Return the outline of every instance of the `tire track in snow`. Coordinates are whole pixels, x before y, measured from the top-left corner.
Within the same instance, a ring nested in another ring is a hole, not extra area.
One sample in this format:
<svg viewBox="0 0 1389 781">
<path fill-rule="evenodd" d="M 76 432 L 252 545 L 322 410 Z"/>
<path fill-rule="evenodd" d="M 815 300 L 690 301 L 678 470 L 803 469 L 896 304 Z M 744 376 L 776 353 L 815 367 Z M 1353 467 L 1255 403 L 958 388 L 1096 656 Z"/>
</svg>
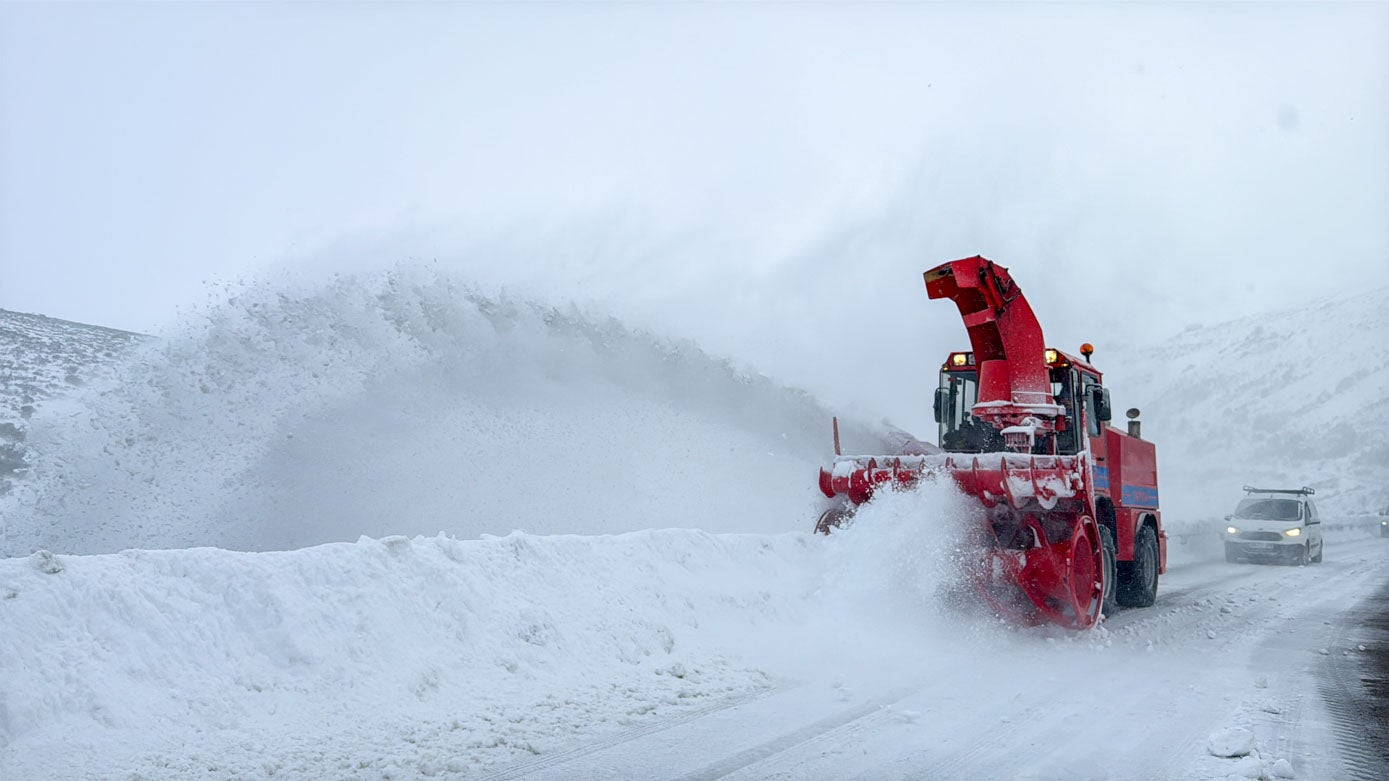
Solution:
<svg viewBox="0 0 1389 781">
<path fill-rule="evenodd" d="M 1377 594 L 1364 600 L 1337 620 L 1328 653 L 1320 667 L 1319 691 L 1327 707 L 1348 778 L 1354 781 L 1378 781 L 1389 777 L 1389 725 L 1367 717 L 1366 702 L 1368 694 L 1365 690 L 1360 657 L 1344 650 L 1355 647 L 1351 637 L 1367 631 L 1361 624 L 1374 610 L 1371 604 L 1385 599 L 1389 594 L 1389 589 L 1381 589 Z"/>
<path fill-rule="evenodd" d="M 916 752 L 888 764 L 875 767 L 853 777 L 855 781 L 880 781 L 885 778 L 929 778 L 948 779 L 969 777 L 963 771 L 976 766 L 980 759 L 998 753 L 1000 742 L 997 734 L 987 730 L 982 736 L 971 741 L 963 748 L 940 757 L 929 752 Z M 1007 723 L 1032 723 L 1048 711 L 1047 704 L 1039 703 L 1006 718 Z M 923 769 L 929 769 L 929 774 L 921 775 Z"/>
<path fill-rule="evenodd" d="M 1299 776 L 1320 779 L 1351 779 L 1340 769 L 1347 757 L 1328 753 L 1326 749 L 1336 740 L 1334 717 L 1331 708 L 1321 709 L 1324 661 L 1313 663 L 1308 658 L 1316 648 L 1335 648 L 1341 645 L 1332 621 L 1322 617 L 1341 608 L 1334 598 L 1300 604 L 1296 615 L 1279 614 L 1275 619 L 1279 625 L 1314 624 L 1320 628 L 1301 633 L 1272 631 L 1250 653 L 1269 673 L 1256 679 L 1255 685 L 1267 693 L 1246 700 L 1241 720 L 1251 718 L 1260 755 L 1267 763 L 1282 757 L 1291 762 Z M 1343 560 L 1332 560 L 1324 567 L 1317 567 L 1319 591 L 1330 594 L 1341 593 L 1348 581 L 1359 581 L 1365 578 L 1364 562 L 1356 562 L 1344 567 Z M 1263 589 L 1299 590 L 1299 582 L 1284 578 L 1271 578 Z M 1313 686 L 1307 684 L 1308 676 L 1317 676 Z M 1268 567 L 1273 576 L 1278 568 Z"/>
<path fill-rule="evenodd" d="M 836 733 L 850 733 L 859 731 L 869 726 L 861 723 L 873 716 L 880 716 L 892 705 L 922 690 L 926 686 L 924 682 L 895 690 L 854 708 L 842 711 L 706 766 L 692 773 L 677 777 L 674 781 L 714 781 L 751 768 L 772 758 L 816 739 Z M 846 730 L 855 725 L 858 729 Z"/>
<path fill-rule="evenodd" d="M 1075 738 L 1072 729 L 1049 718 L 1056 705 L 1051 689 L 1031 693 L 1004 721 L 1010 728 L 1002 733 L 993 728 L 983 729 L 979 720 L 951 724 L 953 728 L 935 737 L 935 749 L 911 751 L 850 776 L 858 781 L 881 781 L 885 779 L 943 779 L 987 777 L 998 772 L 998 758 L 1014 748 L 1034 753 L 1036 745 L 1055 745 L 1058 753 Z M 811 742 L 819 737 L 827 747 L 845 747 L 873 737 L 862 734 L 881 725 L 888 706 L 926 688 L 923 684 L 827 718 L 706 767 L 697 772 L 680 777 L 680 781 L 709 781 L 720 778 L 756 779 L 788 779 L 843 775 L 824 766 L 824 754 L 811 748 Z M 1267 573 L 1252 568 L 1229 573 L 1222 567 L 1211 570 L 1218 578 L 1175 589 L 1176 604 L 1159 604 L 1164 608 L 1126 611 L 1127 624 L 1137 624 L 1123 634 L 1139 635 L 1146 618 L 1159 624 L 1164 635 L 1177 633 L 1203 634 L 1213 615 L 1211 596 L 1229 592 L 1229 583 L 1269 577 Z M 1184 764 L 1199 752 L 1206 733 L 1192 734 L 1187 725 L 1176 724 L 1166 745 L 1175 747 L 1176 764 Z M 1258 621 L 1272 612 L 1276 604 L 1265 600 L 1243 606 L 1238 617 L 1244 621 Z M 1221 649 L 1240 641 L 1239 633 L 1229 632 L 1213 642 Z M 1142 695 L 1134 695 L 1132 709 L 1142 711 Z M 939 746 L 962 742 L 964 747 L 944 752 Z M 773 759 L 784 763 L 770 768 Z"/>
<path fill-rule="evenodd" d="M 718 702 L 674 717 L 653 722 L 642 726 L 613 733 L 605 737 L 560 751 L 541 755 L 532 759 L 510 764 L 494 772 L 482 774 L 478 778 L 482 781 L 513 781 L 613 747 L 689 723 L 721 711 L 725 711 L 779 694 L 802 685 L 798 683 L 770 687 L 748 696 Z"/>
<path fill-rule="evenodd" d="M 1238 655 L 1249 639 L 1249 628 L 1276 627 L 1283 609 L 1306 585 L 1307 578 L 1289 578 L 1290 568 L 1244 566 L 1227 573 L 1223 564 L 1201 573 L 1206 579 L 1172 590 L 1177 596 L 1159 609 L 1132 610 L 1115 639 L 1130 643 L 1155 635 L 1162 644 L 1186 647 L 1195 640 L 1205 653 L 1220 659 Z M 1078 738 L 1065 719 L 1056 719 L 1052 690 L 1043 691 L 1029 698 L 1026 709 L 1010 716 L 1008 730 L 992 731 L 963 749 L 943 757 L 939 751 L 915 751 L 875 766 L 854 778 L 875 781 L 892 778 L 939 779 L 999 776 L 999 757 L 1022 752 L 1041 767 L 1061 773 L 1086 772 L 1073 767 L 1050 767 L 1047 761 L 1066 763 L 1069 757 L 1081 757 L 1093 743 L 1093 737 Z M 1210 723 L 1193 723 L 1176 715 L 1145 721 L 1143 730 L 1121 729 L 1112 738 L 1132 742 L 1131 751 L 1140 752 L 1146 747 L 1159 746 L 1162 750 L 1146 754 L 1130 776 L 1106 771 L 1105 778 L 1191 778 L 1192 763 L 1207 760 L 1204 744 L 1209 731 L 1224 722 L 1218 714 L 1197 712 L 1189 715 L 1209 716 Z M 1143 690 L 1115 698 L 1109 705 L 1117 712 L 1142 713 L 1149 704 Z M 1360 574 L 1354 566 L 1317 581 L 1332 587 Z M 814 777 L 813 758 L 788 777 Z M 1301 726 L 1301 709 L 1296 707 L 1284 711 L 1293 726 Z M 947 742 L 955 735 L 948 732 L 932 737 L 937 745 Z M 1210 685 L 1210 681 L 1197 681 L 1197 693 Z M 1257 593 L 1258 600 L 1231 599 Z M 1274 740 L 1270 745 L 1281 750 L 1287 745 Z M 1319 570 L 1297 570 L 1309 576 Z M 1036 747 L 1048 747 L 1043 754 Z"/>
</svg>

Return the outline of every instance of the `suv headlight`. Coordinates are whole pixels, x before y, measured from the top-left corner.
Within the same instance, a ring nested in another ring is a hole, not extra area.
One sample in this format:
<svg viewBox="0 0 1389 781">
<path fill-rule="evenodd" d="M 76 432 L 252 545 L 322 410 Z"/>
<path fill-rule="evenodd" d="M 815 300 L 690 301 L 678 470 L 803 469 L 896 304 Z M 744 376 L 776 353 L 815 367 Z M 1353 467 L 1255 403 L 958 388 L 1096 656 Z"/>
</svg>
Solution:
<svg viewBox="0 0 1389 781">
<path fill-rule="evenodd" d="M 1302 529 L 1299 527 L 1286 530 L 1284 534 L 1290 537 L 1296 537 L 1301 535 Z"/>
<path fill-rule="evenodd" d="M 1227 526 L 1226 530 L 1225 530 L 1227 534 L 1235 534 L 1239 531 L 1236 527 L 1232 526 Z"/>
</svg>

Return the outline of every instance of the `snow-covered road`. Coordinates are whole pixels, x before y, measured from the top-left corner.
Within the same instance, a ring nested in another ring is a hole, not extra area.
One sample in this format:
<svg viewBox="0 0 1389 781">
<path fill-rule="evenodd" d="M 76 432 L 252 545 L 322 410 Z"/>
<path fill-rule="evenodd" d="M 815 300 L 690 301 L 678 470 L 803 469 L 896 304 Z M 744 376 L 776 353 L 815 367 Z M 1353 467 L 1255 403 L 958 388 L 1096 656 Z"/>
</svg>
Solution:
<svg viewBox="0 0 1389 781">
<path fill-rule="evenodd" d="M 1123 612 L 1091 636 L 1032 636 L 1003 638 L 993 650 L 941 664 L 929 654 L 872 672 L 825 659 L 825 676 L 764 698 L 616 742 L 609 740 L 570 750 L 569 755 L 517 765 L 486 778 L 883 779 L 1019 778 L 1024 779 L 1198 779 L 1242 778 L 1379 779 L 1389 770 L 1384 725 L 1346 723 L 1345 687 L 1359 685 L 1354 658 L 1365 650 L 1347 609 L 1370 599 L 1386 582 L 1389 541 L 1359 536 L 1329 544 L 1326 563 L 1303 568 L 1199 562 L 1176 568 L 1164 579 L 1162 600 L 1152 609 Z M 1216 758 L 1211 743 L 1244 737 L 1252 738 L 1253 751 L 1243 758 Z"/>
</svg>

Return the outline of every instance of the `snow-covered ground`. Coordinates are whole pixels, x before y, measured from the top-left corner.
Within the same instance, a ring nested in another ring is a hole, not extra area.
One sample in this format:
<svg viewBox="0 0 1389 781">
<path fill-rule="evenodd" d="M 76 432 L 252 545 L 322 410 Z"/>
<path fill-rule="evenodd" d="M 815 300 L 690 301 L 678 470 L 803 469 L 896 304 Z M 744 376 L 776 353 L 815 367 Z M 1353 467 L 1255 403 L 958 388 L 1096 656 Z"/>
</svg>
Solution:
<svg viewBox="0 0 1389 781">
<path fill-rule="evenodd" d="M 270 554 L 210 549 L 0 560 L 0 764 L 6 778 L 412 779 L 429 778 L 1214 778 L 1237 777 L 1361 778 L 1376 770 L 1337 745 L 1333 716 L 1318 691 L 1337 680 L 1332 663 L 1363 654 L 1365 642 L 1338 615 L 1382 586 L 1389 541 L 1353 533 L 1330 535 L 1325 563 L 1297 569 L 1187 560 L 1168 573 L 1156 608 L 1121 613 L 1088 634 L 1000 628 L 952 597 L 952 556 L 967 504 L 950 489 L 932 485 L 918 493 L 883 497 L 849 530 L 831 538 L 654 530 L 613 536 L 389 537 Z M 1211 754 L 1232 742 L 1241 757 Z"/>
<path fill-rule="evenodd" d="M 1335 360 L 1287 393 L 1237 385 L 1240 373 L 1277 386 L 1267 346 L 1226 347 L 1270 330 L 1293 361 L 1332 343 L 1297 329 L 1372 330 L 1386 315 L 1361 304 L 1186 331 L 1154 362 L 1107 366 L 1118 404 L 1144 406 L 1145 433 L 1156 441 L 1174 538 L 1156 607 L 1117 614 L 1093 633 L 1007 629 L 972 611 L 952 567 L 972 506 L 941 485 L 876 500 L 849 531 L 824 539 L 806 533 L 818 506 L 813 477 L 829 453 L 828 412 L 807 395 L 680 341 L 659 338 L 588 313 L 489 294 L 427 273 L 401 270 L 301 292 L 254 287 L 190 319 L 182 332 L 88 356 L 82 373 L 64 371 L 83 326 L 26 320 L 58 338 L 4 346 L 32 401 L 3 407 L 26 462 L 0 508 L 0 705 L 0 778 L 1078 778 L 1374 778 L 1385 770 L 1383 726 L 1349 724 L 1334 705 L 1358 683 L 1358 661 L 1387 642 L 1367 635 L 1352 613 L 1383 588 L 1389 541 L 1370 535 L 1380 451 L 1358 432 L 1335 448 L 1276 451 L 1264 443 L 1211 452 L 1196 431 L 1234 438 L 1266 417 L 1294 432 L 1366 416 L 1371 434 L 1385 401 L 1383 346 L 1366 336 L 1340 340 L 1367 358 L 1362 371 Z M 1209 526 L 1226 483 L 1313 475 L 1327 520 L 1327 562 L 1303 568 L 1225 564 Z M 852 450 L 892 448 L 893 429 L 850 418 L 843 433 Z M 1190 400 L 1193 374 L 1227 390 Z M 1333 384 L 1327 403 L 1303 405 L 1321 377 Z"/>
</svg>

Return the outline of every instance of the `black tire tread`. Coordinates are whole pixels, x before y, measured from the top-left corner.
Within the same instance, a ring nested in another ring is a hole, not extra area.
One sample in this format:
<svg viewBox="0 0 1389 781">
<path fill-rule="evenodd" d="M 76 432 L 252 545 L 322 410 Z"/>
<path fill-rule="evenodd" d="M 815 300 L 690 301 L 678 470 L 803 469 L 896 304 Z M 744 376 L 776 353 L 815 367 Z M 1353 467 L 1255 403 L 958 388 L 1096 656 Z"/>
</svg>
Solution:
<svg viewBox="0 0 1389 781">
<path fill-rule="evenodd" d="M 1109 552 L 1111 561 L 1115 563 L 1114 570 L 1105 574 L 1109 576 L 1106 586 L 1106 594 L 1102 606 L 1102 613 L 1107 616 L 1116 612 L 1119 606 L 1117 597 L 1118 583 L 1117 549 L 1112 531 L 1106 526 L 1100 526 L 1101 547 Z"/>
<path fill-rule="evenodd" d="M 1118 603 L 1125 607 L 1148 607 L 1155 603 L 1159 577 L 1158 572 L 1158 546 L 1156 532 L 1152 526 L 1145 524 L 1139 529 L 1134 542 L 1134 559 L 1130 562 L 1120 562 L 1118 566 L 1118 580 L 1116 594 Z M 1142 583 L 1142 574 L 1150 561 L 1153 573 L 1151 583 Z"/>
</svg>

